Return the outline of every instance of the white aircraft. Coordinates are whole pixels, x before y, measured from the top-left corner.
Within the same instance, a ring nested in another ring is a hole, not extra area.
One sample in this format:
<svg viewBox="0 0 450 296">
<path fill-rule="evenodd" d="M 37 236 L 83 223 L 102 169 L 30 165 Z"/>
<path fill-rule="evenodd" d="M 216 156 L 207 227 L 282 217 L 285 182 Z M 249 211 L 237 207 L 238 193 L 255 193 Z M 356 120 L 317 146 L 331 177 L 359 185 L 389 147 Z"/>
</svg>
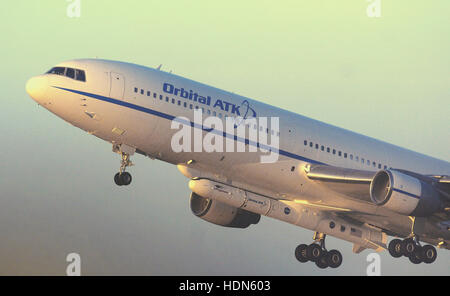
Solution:
<svg viewBox="0 0 450 296">
<path fill-rule="evenodd" d="M 46 73 L 32 78 L 27 82 L 26 91 L 36 102 L 64 120 L 112 144 L 113 151 L 121 155 L 121 166 L 114 178 L 116 185 L 130 185 L 132 178 L 126 170 L 131 164 L 130 157 L 136 153 L 175 164 L 184 176 L 189 177 L 190 206 L 194 215 L 209 222 L 226 227 L 245 228 L 259 222 L 261 215 L 271 217 L 314 231 L 313 243 L 300 245 L 295 249 L 295 256 L 299 262 L 314 262 L 320 268 L 337 268 L 343 262 L 340 251 L 325 249 L 325 237 L 329 235 L 353 243 L 353 252 L 358 253 L 365 249 L 388 250 L 393 257 L 407 256 L 412 263 L 433 263 L 438 255 L 435 247 L 450 249 L 450 163 L 430 157 L 327 124 L 247 98 L 156 69 L 120 62 L 95 59 L 81 59 L 60 63 Z M 396 237 L 387 244 L 388 236 Z M 244 134 L 237 132 L 244 125 Z"/>
</svg>

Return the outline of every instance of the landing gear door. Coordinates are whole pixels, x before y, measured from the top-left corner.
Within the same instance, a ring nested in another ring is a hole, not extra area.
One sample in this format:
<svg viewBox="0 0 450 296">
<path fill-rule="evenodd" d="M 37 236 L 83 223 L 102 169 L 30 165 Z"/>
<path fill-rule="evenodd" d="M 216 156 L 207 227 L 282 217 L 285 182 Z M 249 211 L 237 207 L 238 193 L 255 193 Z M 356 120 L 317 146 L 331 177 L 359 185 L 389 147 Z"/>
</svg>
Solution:
<svg viewBox="0 0 450 296">
<path fill-rule="evenodd" d="M 110 74 L 110 97 L 114 99 L 123 100 L 124 96 L 125 84 L 125 79 L 123 75 L 118 73 L 112 72 Z"/>
</svg>

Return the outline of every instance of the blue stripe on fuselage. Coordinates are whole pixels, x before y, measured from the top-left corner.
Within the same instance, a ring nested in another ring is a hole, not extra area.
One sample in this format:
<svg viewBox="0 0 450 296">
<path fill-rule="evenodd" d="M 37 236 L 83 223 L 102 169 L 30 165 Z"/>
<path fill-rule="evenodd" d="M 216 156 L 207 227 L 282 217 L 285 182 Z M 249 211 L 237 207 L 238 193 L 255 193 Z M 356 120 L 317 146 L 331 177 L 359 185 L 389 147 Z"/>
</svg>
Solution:
<svg viewBox="0 0 450 296">
<path fill-rule="evenodd" d="M 225 132 L 213 129 L 209 129 L 199 125 L 191 121 L 187 122 L 183 122 L 178 118 L 177 121 L 190 126 L 201 129 L 208 132 L 213 132 L 222 136 L 226 138 L 234 138 L 234 140 L 242 142 L 262 149 L 269 150 L 280 155 L 306 162 L 313 164 L 325 164 L 318 161 L 307 158 L 287 151 L 275 149 L 275 148 L 261 144 L 258 142 L 253 142 L 248 139 L 240 138 L 235 135 L 230 135 Z M 168 114 L 144 107 L 123 101 L 104 96 L 81 91 L 56 86 L 52 86 L 52 87 L 74 93 L 89 97 L 121 106 L 125 107 L 149 114 L 170 120 L 173 120 L 177 118 L 175 116 Z"/>
</svg>

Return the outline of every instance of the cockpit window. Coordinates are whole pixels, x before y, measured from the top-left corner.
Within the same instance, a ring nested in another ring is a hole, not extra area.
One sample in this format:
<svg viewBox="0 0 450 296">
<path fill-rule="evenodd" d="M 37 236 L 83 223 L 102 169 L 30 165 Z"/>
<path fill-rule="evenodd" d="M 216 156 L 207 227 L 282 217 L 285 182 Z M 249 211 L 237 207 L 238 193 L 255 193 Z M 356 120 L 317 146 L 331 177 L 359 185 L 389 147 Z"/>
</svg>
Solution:
<svg viewBox="0 0 450 296">
<path fill-rule="evenodd" d="M 69 78 L 84 82 L 86 81 L 86 77 L 85 72 L 86 71 L 72 68 L 59 67 L 55 67 L 53 68 L 46 73 L 49 74 L 53 74 L 58 75 L 65 76 Z"/>
<path fill-rule="evenodd" d="M 70 78 L 75 79 L 75 70 L 71 68 L 67 68 L 66 71 L 66 76 Z"/>
<path fill-rule="evenodd" d="M 76 80 L 82 81 L 84 82 L 86 81 L 85 72 L 81 70 L 76 69 L 75 71 L 76 73 Z"/>
<path fill-rule="evenodd" d="M 63 67 L 56 67 L 52 68 L 50 71 L 46 72 L 49 74 L 64 75 L 65 73 L 65 68 Z"/>
</svg>

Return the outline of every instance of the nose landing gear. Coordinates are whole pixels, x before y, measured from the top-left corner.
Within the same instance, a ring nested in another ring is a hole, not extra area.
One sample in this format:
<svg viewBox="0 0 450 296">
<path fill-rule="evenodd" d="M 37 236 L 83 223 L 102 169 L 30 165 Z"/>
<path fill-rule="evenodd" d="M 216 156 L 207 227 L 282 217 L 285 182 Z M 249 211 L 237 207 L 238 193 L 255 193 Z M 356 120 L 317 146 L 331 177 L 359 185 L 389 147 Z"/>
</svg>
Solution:
<svg viewBox="0 0 450 296">
<path fill-rule="evenodd" d="M 332 250 L 328 251 L 325 247 L 325 239 L 326 235 L 322 233 L 315 232 L 313 239 L 315 240 L 311 245 L 301 244 L 296 248 L 295 252 L 295 256 L 298 261 L 302 263 L 305 263 L 309 261 L 314 262 L 319 268 L 324 269 L 328 267 L 335 268 L 339 267 L 342 263 L 343 259 L 342 254 L 337 250 Z"/>
<path fill-rule="evenodd" d="M 136 149 L 131 147 L 121 144 L 123 145 L 113 145 L 113 151 L 120 154 L 121 156 L 121 164 L 119 172 L 115 174 L 114 179 L 115 184 L 119 186 L 127 186 L 131 184 L 132 180 L 132 178 L 131 174 L 125 171 L 127 167 L 132 166 L 133 164 L 130 159 L 130 156 L 134 154 L 135 150 Z"/>
</svg>

